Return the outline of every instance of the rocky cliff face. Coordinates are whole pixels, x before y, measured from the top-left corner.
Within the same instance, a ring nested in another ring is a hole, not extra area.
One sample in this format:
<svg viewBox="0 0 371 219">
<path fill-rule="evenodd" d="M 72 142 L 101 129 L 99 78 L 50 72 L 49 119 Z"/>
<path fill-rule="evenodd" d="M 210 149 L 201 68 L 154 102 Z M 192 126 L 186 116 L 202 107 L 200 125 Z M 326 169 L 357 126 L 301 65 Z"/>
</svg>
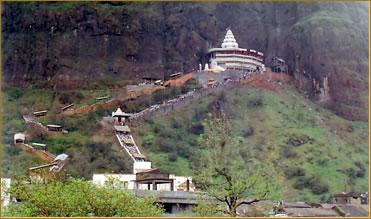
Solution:
<svg viewBox="0 0 371 219">
<path fill-rule="evenodd" d="M 349 119 L 368 120 L 368 3 L 306 4 L 292 3 L 119 3 L 4 3 L 2 28 L 3 34 L 3 78 L 7 84 L 49 86 L 55 86 L 63 88 L 74 88 L 102 77 L 117 77 L 131 79 L 143 76 L 153 76 L 162 77 L 175 72 L 196 69 L 199 62 L 204 62 L 206 50 L 212 46 L 220 46 L 227 27 L 231 26 L 240 47 L 260 50 L 265 53 L 267 66 L 273 56 L 280 56 L 288 61 L 290 73 L 298 79 L 298 86 L 310 96 Z"/>
</svg>

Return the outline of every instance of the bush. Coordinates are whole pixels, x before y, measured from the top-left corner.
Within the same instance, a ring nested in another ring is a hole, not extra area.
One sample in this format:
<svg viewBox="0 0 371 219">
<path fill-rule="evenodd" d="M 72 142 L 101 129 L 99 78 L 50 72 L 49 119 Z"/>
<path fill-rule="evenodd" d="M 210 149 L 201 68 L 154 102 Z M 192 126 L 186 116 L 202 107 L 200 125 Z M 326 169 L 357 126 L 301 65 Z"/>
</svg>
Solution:
<svg viewBox="0 0 371 219">
<path fill-rule="evenodd" d="M 221 212 L 223 212 L 223 208 L 219 205 L 212 203 L 214 204 L 205 203 L 204 201 L 200 201 L 196 207 L 192 209 L 195 216 L 200 217 L 208 217 L 223 216 Z"/>
<path fill-rule="evenodd" d="M 366 172 L 366 170 L 363 166 L 359 166 L 361 167 L 358 167 L 358 169 L 352 168 L 354 167 L 346 169 L 343 171 L 341 172 L 344 172 L 348 177 L 349 178 L 353 179 L 357 177 L 364 177 Z"/>
<path fill-rule="evenodd" d="M 299 177 L 295 183 L 294 184 L 294 188 L 298 189 L 299 190 L 306 188 L 310 189 L 314 194 L 322 194 L 329 191 L 328 185 L 320 180 L 319 176 L 315 175 L 310 175 L 312 176 L 307 176 Z"/>
<path fill-rule="evenodd" d="M 318 182 L 316 183 L 310 188 L 313 193 L 316 194 L 322 194 L 328 192 L 329 188 L 328 189 L 328 185 L 322 183 L 322 182 Z"/>
<path fill-rule="evenodd" d="M 68 91 L 70 92 L 65 92 L 60 94 L 59 98 L 59 102 L 63 104 L 69 104 L 81 101 L 84 97 L 82 93 L 79 91 Z"/>
<path fill-rule="evenodd" d="M 174 153 L 170 153 L 169 155 L 168 153 L 168 159 L 170 162 L 174 162 L 177 161 L 178 155 Z"/>
<path fill-rule="evenodd" d="M 290 134 L 289 137 L 288 141 L 287 139 L 287 144 L 293 146 L 300 146 L 307 143 L 312 143 L 313 141 L 313 139 L 306 135 L 302 134 Z"/>
<path fill-rule="evenodd" d="M 190 132 L 194 134 L 199 135 L 204 133 L 204 128 L 202 124 L 200 123 L 195 124 L 191 125 L 191 127 L 187 130 Z"/>
<path fill-rule="evenodd" d="M 293 149 L 293 148 L 286 146 L 284 146 L 281 150 L 280 152 L 281 156 L 281 157 L 286 158 L 293 158 L 297 156 L 297 154 Z"/>
<path fill-rule="evenodd" d="M 248 125 L 248 126 L 244 131 L 243 129 L 242 136 L 246 138 L 254 134 L 254 128 L 252 126 Z"/>
<path fill-rule="evenodd" d="M 17 100 L 22 97 L 24 93 L 23 90 L 22 90 L 18 88 L 10 88 L 8 92 L 10 97 L 11 97 L 12 100 Z"/>
<path fill-rule="evenodd" d="M 165 152 L 171 152 L 173 150 L 173 146 L 167 141 L 161 138 L 157 138 L 154 143 L 154 146 L 160 150 L 158 151 Z"/>
<path fill-rule="evenodd" d="M 183 158 L 189 159 L 192 155 L 192 151 L 190 147 L 184 144 L 180 145 L 178 145 L 176 149 L 176 154 L 177 152 L 178 156 L 185 157 Z"/>
<path fill-rule="evenodd" d="M 366 170 L 364 166 L 361 162 L 356 161 L 355 164 L 358 169 L 356 172 L 356 177 L 364 177 L 366 173 Z"/>
<path fill-rule="evenodd" d="M 356 170 L 353 168 L 347 168 L 349 169 L 345 169 L 345 171 L 344 171 L 346 175 L 350 178 L 355 178 L 356 176 Z"/>
<path fill-rule="evenodd" d="M 179 122 L 177 119 L 173 118 L 171 118 L 171 124 L 172 128 L 177 129 L 181 128 L 182 124 L 181 126 L 181 122 L 180 124 Z"/>
<path fill-rule="evenodd" d="M 23 201 L 20 203 L 11 203 L 5 210 L 5 216 L 28 217 L 86 217 L 90 216 L 97 217 L 112 217 L 117 216 L 121 217 L 138 216 L 159 216 L 163 214 L 163 210 L 159 205 L 155 204 L 154 199 L 146 198 L 138 198 L 132 193 L 121 187 L 119 182 L 106 183 L 106 186 L 98 186 L 88 181 L 73 179 L 69 179 L 66 181 L 52 181 L 45 183 L 33 182 L 29 183 L 21 181 L 13 181 L 9 192 L 11 196 Z"/>
<path fill-rule="evenodd" d="M 294 166 L 289 166 L 291 167 L 287 167 L 285 171 L 285 174 L 289 179 L 294 177 L 301 176 L 305 176 L 305 169 L 304 169 L 300 167 Z"/>
<path fill-rule="evenodd" d="M 109 76 L 105 76 L 101 78 L 100 78 L 98 82 L 98 85 L 100 85 L 99 87 L 105 88 L 110 87 L 114 87 L 116 84 L 117 80 L 114 78 Z"/>
</svg>

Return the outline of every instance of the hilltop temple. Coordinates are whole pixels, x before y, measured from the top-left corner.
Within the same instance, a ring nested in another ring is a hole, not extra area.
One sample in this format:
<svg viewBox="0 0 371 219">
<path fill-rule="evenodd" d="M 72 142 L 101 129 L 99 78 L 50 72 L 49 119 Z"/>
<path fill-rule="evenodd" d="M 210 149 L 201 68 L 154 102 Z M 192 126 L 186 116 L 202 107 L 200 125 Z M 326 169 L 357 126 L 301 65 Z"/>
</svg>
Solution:
<svg viewBox="0 0 371 219">
<path fill-rule="evenodd" d="M 255 50 L 248 50 L 243 48 L 239 48 L 239 46 L 231 30 L 228 29 L 222 44 L 221 43 L 221 48 L 211 48 L 208 52 L 210 58 L 208 63 L 205 66 L 205 70 L 210 71 L 217 72 L 221 72 L 227 70 L 237 70 L 245 72 L 258 72 L 260 73 L 265 71 L 265 66 L 263 62 L 264 54 Z"/>
</svg>

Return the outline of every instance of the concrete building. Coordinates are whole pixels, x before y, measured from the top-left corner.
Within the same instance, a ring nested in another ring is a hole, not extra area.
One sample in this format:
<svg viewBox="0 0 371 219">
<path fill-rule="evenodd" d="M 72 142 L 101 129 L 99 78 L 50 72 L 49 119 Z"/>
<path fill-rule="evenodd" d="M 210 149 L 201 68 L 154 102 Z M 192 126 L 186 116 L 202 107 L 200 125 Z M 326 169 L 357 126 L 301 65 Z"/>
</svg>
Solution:
<svg viewBox="0 0 371 219">
<path fill-rule="evenodd" d="M 25 134 L 21 133 L 16 133 L 14 136 L 14 144 L 24 144 L 26 139 L 26 138 Z"/>
<path fill-rule="evenodd" d="M 131 190 L 144 190 L 167 191 L 195 191 L 195 188 L 192 182 L 192 178 L 184 176 L 176 176 L 172 174 L 167 173 L 158 169 L 150 169 L 150 170 L 129 174 L 93 174 L 93 182 L 99 185 L 105 186 L 104 185 L 111 180 L 114 180 L 118 182 L 124 187 Z"/>
<path fill-rule="evenodd" d="M 208 71 L 221 72 L 228 69 L 233 70 L 237 70 L 245 72 L 260 72 L 260 73 L 265 71 L 265 66 L 263 62 L 264 54 L 255 50 L 248 50 L 243 48 L 239 48 L 239 46 L 231 30 L 228 29 L 222 44 L 221 43 L 221 48 L 213 48 L 208 51 L 210 58 L 208 65 Z"/>
</svg>

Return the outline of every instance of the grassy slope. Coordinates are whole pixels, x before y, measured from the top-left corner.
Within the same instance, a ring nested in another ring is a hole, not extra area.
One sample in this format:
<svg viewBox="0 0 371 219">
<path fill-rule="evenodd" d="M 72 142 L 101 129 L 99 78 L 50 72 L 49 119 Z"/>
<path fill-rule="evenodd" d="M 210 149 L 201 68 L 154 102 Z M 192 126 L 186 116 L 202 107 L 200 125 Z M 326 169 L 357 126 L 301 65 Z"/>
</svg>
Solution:
<svg viewBox="0 0 371 219">
<path fill-rule="evenodd" d="M 64 117 L 58 114 L 61 107 L 67 103 L 73 102 L 76 106 L 98 102 L 94 99 L 99 96 L 109 95 L 113 95 L 113 91 L 109 89 L 113 85 L 118 86 L 122 81 L 113 81 L 107 79 L 98 81 L 96 89 L 83 89 L 56 93 L 51 90 L 30 88 L 21 89 L 13 87 L 9 87 L 3 90 L 4 122 L 3 137 L 3 173 L 5 177 L 12 176 L 22 176 L 26 175 L 26 170 L 30 167 L 39 165 L 43 163 L 31 155 L 23 152 L 12 144 L 14 134 L 18 132 L 31 131 L 27 130 L 22 119 L 22 114 L 30 114 L 34 111 L 49 109 L 47 116 L 37 118 L 43 124 L 59 124 L 70 132 L 65 135 L 43 139 L 27 139 L 28 142 L 36 142 L 48 144 L 48 150 L 54 154 L 66 153 L 70 156 L 70 160 L 68 168 L 68 172 L 72 175 L 80 177 L 91 178 L 93 173 L 129 172 L 131 168 L 118 145 L 116 139 L 110 130 L 104 130 L 99 124 L 103 116 L 111 116 L 111 110 L 102 110 L 83 115 Z M 180 94 L 194 89 L 196 85 L 189 82 L 184 88 L 173 88 L 156 92 L 152 95 L 146 95 L 134 101 L 128 102 L 121 106 L 121 109 L 128 112 L 137 112 L 155 103 L 162 102 L 162 98 L 169 99 Z M 60 99 L 69 100 L 64 103 L 60 103 Z"/>
<path fill-rule="evenodd" d="M 15 88 L 10 88 L 3 91 L 3 107 L 4 105 L 3 124 L 3 174 L 6 176 L 25 176 L 27 168 L 39 165 L 44 163 L 31 155 L 23 152 L 19 149 L 11 145 L 13 140 L 13 135 L 18 132 L 23 132 L 27 130 L 22 119 L 22 114 L 29 114 L 34 111 L 48 109 L 50 113 L 45 117 L 40 117 L 38 120 L 44 124 L 60 124 L 70 132 L 66 135 L 44 139 L 33 139 L 28 141 L 33 142 L 47 143 L 49 151 L 55 154 L 67 153 L 70 157 L 69 173 L 75 176 L 90 178 L 93 172 L 117 172 L 122 171 L 128 168 L 121 156 L 113 151 L 112 139 L 100 138 L 99 137 L 93 138 L 96 134 L 104 136 L 102 132 L 98 132 L 99 128 L 98 122 L 101 120 L 102 116 L 107 116 L 111 113 L 107 111 L 96 112 L 85 115 L 69 117 L 64 118 L 56 114 L 62 105 L 58 100 L 62 94 L 55 94 L 50 90 L 44 90 L 28 88 L 22 90 Z M 82 91 L 84 98 L 80 101 L 72 101 L 82 103 L 95 102 L 94 97 L 107 93 L 100 90 Z"/>
<path fill-rule="evenodd" d="M 274 93 L 249 87 L 245 87 L 227 91 L 223 108 L 232 119 L 232 123 L 236 134 L 241 137 L 241 143 L 247 158 L 252 156 L 272 167 L 273 180 L 282 186 L 282 193 L 285 199 L 295 200 L 324 201 L 332 193 L 353 189 L 357 191 L 366 191 L 368 182 L 368 127 L 366 122 L 351 122 L 343 119 L 309 101 L 290 87 Z M 217 96 L 210 96 L 180 111 L 164 117 L 155 117 L 134 130 L 138 144 L 142 146 L 155 166 L 180 174 L 187 174 L 191 172 L 191 165 L 193 153 L 197 148 L 197 139 L 200 133 L 199 126 Z M 309 190 L 316 186 L 307 186 L 307 188 L 294 189 L 294 184 L 308 176 L 315 176 L 315 185 L 328 186 L 329 191 L 315 194 Z M 298 167 L 304 168 L 305 176 L 291 176 L 289 172 Z M 362 172 L 363 168 L 365 177 L 355 177 L 357 171 Z M 361 165 L 356 166 L 357 160 Z"/>
<path fill-rule="evenodd" d="M 357 191 L 363 191 L 367 189 L 368 162 L 368 127 L 366 122 L 351 122 L 343 119 L 307 100 L 292 88 L 288 87 L 277 92 L 264 91 L 249 87 L 244 87 L 231 90 L 225 93 L 223 108 L 232 121 L 233 127 L 236 135 L 240 136 L 243 152 L 247 157 L 254 157 L 272 167 L 273 180 L 279 183 L 282 187 L 282 193 L 285 199 L 298 200 L 313 200 L 326 199 L 330 193 L 353 189 Z M 142 126 L 133 128 L 137 143 L 149 157 L 155 166 L 174 173 L 188 175 L 192 173 L 191 168 L 192 158 L 198 147 L 198 138 L 202 131 L 202 121 L 210 111 L 216 99 L 221 99 L 220 95 L 206 97 L 182 110 L 163 117 L 155 117 L 145 122 Z M 114 151 L 112 146 L 112 139 L 108 139 L 103 133 L 99 133 L 97 123 L 103 115 L 109 115 L 108 111 L 61 119 L 51 116 L 41 119 L 46 123 L 56 123 L 61 122 L 70 131 L 69 135 L 41 140 L 49 145 L 52 152 L 57 154 L 64 152 L 72 156 L 71 169 L 73 175 L 91 177 L 91 173 L 111 171 L 122 172 L 124 168 L 128 168 Z M 4 136 L 3 143 L 5 152 L 3 166 L 6 175 L 25 175 L 26 168 L 39 164 L 38 160 L 16 148 L 10 146 L 14 133 L 24 130 L 21 115 L 21 111 L 47 109 L 58 105 L 58 94 L 54 99 L 51 91 L 28 89 L 22 91 L 20 97 L 11 88 L 4 92 Z M 318 175 L 318 185 L 328 185 L 329 191 L 318 195 L 312 193 L 309 188 L 293 189 L 294 183 L 313 175 Z M 299 167 L 304 168 L 305 176 L 290 176 L 303 174 L 290 174 Z M 296 147 L 298 141 L 304 141 L 302 145 Z M 94 135 L 100 141 L 91 141 Z M 362 175 L 362 168 L 364 177 L 356 177 Z"/>
</svg>

